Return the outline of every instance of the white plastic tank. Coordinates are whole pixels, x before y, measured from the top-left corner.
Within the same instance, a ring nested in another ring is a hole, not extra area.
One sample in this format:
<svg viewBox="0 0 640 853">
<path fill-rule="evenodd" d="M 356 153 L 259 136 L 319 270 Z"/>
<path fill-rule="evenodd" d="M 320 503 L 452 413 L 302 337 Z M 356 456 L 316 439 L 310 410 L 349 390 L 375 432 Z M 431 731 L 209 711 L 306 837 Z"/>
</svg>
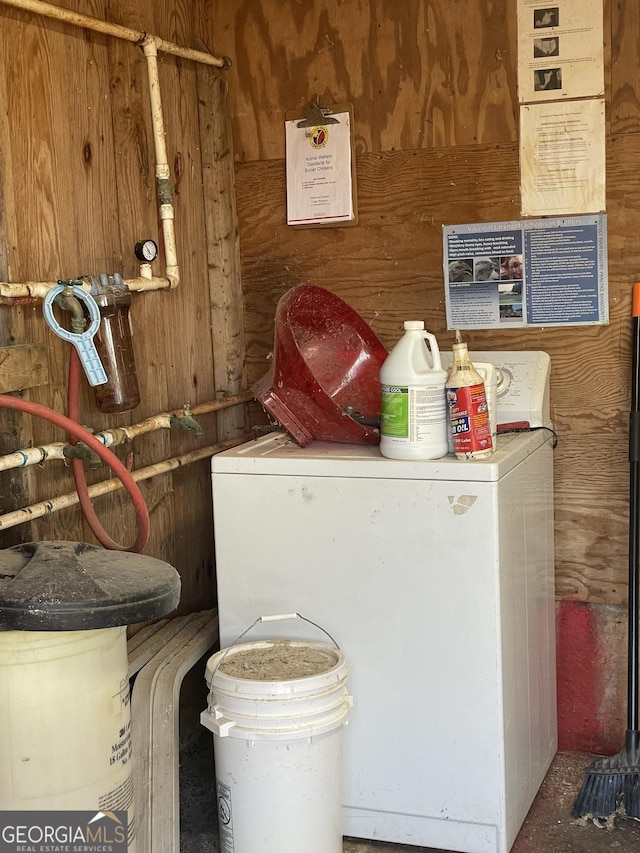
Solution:
<svg viewBox="0 0 640 853">
<path fill-rule="evenodd" d="M 126 626 L 106 629 L 56 632 L 0 631 L 0 729 L 3 733 L 0 743 L 0 765 L 12 771 L 0 774 L 0 809 L 5 810 L 127 810 L 129 827 L 135 827 Z M 133 834 L 128 849 L 135 850 Z"/>
<path fill-rule="evenodd" d="M 95 812 L 97 822 L 108 818 L 108 826 L 92 826 L 93 838 L 127 844 L 128 853 L 136 852 L 136 829 L 126 625 L 162 616 L 174 609 L 179 600 L 180 578 L 174 568 L 158 560 L 132 553 L 109 551 L 79 542 L 40 542 L 16 546 L 0 552 L 0 767 L 0 811 L 59 812 L 60 825 L 69 833 L 67 814 L 78 812 Z"/>
</svg>

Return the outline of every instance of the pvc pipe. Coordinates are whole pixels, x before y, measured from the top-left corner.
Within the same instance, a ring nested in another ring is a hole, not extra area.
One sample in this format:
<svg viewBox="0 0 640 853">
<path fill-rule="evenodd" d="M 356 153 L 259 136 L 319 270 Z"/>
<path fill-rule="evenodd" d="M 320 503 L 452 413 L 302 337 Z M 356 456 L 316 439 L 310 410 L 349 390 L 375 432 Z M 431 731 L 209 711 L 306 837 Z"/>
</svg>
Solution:
<svg viewBox="0 0 640 853">
<path fill-rule="evenodd" d="M 20 283 L 0 282 L 0 296 L 7 300 L 12 300 L 18 298 L 24 298 L 43 299 L 52 288 L 58 286 L 58 281 L 48 281 L 37 282 L 29 281 Z M 89 290 L 88 284 L 85 289 Z"/>
<path fill-rule="evenodd" d="M 111 23 L 86 15 L 37 0 L 0 0 L 4 4 L 40 15 L 58 20 L 138 44 L 142 43 L 147 36 L 145 32 L 138 31 L 116 24 Z M 204 64 L 227 69 L 230 65 L 229 57 L 219 57 L 199 51 L 182 47 L 153 36 L 160 51 Z"/>
<path fill-rule="evenodd" d="M 106 447 L 123 444 L 141 435 L 172 427 L 171 420 L 180 417 L 184 412 L 184 408 L 170 412 L 160 413 L 152 416 L 137 424 L 105 430 L 92 435 Z M 0 457 L 0 471 L 40 464 L 53 460 L 67 459 L 63 451 L 69 446 L 63 442 L 55 442 L 44 445 L 24 448 Z M 247 402 L 253 399 L 252 391 L 246 391 L 239 394 L 197 405 L 189 410 L 191 415 L 199 415 L 214 412 Z"/>
<path fill-rule="evenodd" d="M 151 115 L 155 150 L 158 205 L 162 225 L 165 255 L 165 274 L 170 289 L 174 289 L 179 284 L 180 276 L 177 257 L 174 223 L 173 190 L 169 185 L 170 175 L 166 146 L 164 120 L 160 92 L 157 59 L 157 43 L 154 37 L 146 37 L 141 45 L 147 61 L 151 107 Z"/>
<path fill-rule="evenodd" d="M 25 448 L 0 457 L 0 471 L 40 464 L 53 459 L 64 459 L 64 449 L 67 445 L 62 442 L 51 443 L 51 444 L 34 447 Z"/>
<path fill-rule="evenodd" d="M 216 444 L 199 449 L 132 472 L 130 476 L 136 483 L 193 463 L 212 456 L 231 447 L 247 442 L 254 436 L 245 435 L 240 437 L 225 440 Z M 77 492 L 72 492 L 58 497 L 46 500 L 0 516 L 0 530 L 5 530 L 42 517 L 50 517 L 54 512 L 79 504 L 79 498 Z M 114 478 L 88 487 L 88 495 L 92 498 L 121 489 L 123 485 L 120 480 Z"/>
<path fill-rule="evenodd" d="M 58 286 L 59 281 L 45 282 L 30 282 L 18 283 L 0 282 L 0 299 L 4 302 L 11 302 L 16 299 L 43 299 L 52 288 Z M 124 283 L 129 290 L 133 292 L 149 291 L 167 289 L 171 287 L 171 283 L 167 277 L 154 276 L 149 277 L 141 276 L 131 279 L 123 279 Z M 84 281 L 78 285 L 88 292 L 90 291 L 90 285 Z"/>
</svg>

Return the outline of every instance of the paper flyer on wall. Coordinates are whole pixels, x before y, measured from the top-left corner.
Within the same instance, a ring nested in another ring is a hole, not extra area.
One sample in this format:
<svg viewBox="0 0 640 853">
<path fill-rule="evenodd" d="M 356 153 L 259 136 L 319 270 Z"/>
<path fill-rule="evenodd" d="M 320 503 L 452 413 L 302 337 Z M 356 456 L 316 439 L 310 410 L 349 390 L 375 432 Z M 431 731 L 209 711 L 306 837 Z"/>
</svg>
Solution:
<svg viewBox="0 0 640 853">
<path fill-rule="evenodd" d="M 286 153 L 287 213 L 287 225 L 334 224 L 345 223 L 354 220 L 351 151 L 351 118 L 349 112 L 340 112 L 330 115 L 337 122 L 313 127 L 300 127 L 298 120 L 285 121 Z"/>
<path fill-rule="evenodd" d="M 520 103 L 570 98 L 596 97 L 604 94 L 603 0 L 518 0 L 518 94 Z"/>
<path fill-rule="evenodd" d="M 582 100 L 523 105 L 520 110 L 520 143 L 521 215 L 535 217 L 552 215 L 596 213 L 606 210 L 605 108 L 603 99 Z"/>
<path fill-rule="evenodd" d="M 606 216 L 602 215 L 449 226 L 443 226 L 443 250 L 447 329 L 499 329 L 549 326 L 606 324 L 608 320 L 608 292 Z"/>
</svg>

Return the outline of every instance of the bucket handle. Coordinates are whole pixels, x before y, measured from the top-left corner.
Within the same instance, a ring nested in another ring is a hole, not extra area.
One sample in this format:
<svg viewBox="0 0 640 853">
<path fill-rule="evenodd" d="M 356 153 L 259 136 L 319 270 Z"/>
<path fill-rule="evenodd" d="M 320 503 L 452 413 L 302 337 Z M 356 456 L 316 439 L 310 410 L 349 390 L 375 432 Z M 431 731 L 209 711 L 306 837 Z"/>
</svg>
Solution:
<svg viewBox="0 0 640 853">
<path fill-rule="evenodd" d="M 316 623 L 296 612 L 289 613 L 259 616 L 228 646 L 212 671 L 211 676 L 212 678 L 232 648 L 251 630 L 259 623 L 275 621 L 283 621 L 298 618 L 314 626 L 324 633 L 339 650 L 339 645 L 329 632 Z"/>
</svg>

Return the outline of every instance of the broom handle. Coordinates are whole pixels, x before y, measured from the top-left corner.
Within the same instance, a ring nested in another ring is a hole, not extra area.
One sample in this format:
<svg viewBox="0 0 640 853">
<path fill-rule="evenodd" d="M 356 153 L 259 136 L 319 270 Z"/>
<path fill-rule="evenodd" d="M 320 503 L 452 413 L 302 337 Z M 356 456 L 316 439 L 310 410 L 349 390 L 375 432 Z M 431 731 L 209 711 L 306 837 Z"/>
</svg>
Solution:
<svg viewBox="0 0 640 853">
<path fill-rule="evenodd" d="M 628 683 L 627 706 L 628 730 L 636 732 L 639 728 L 640 705 L 638 692 L 639 680 L 638 639 L 639 635 L 640 551 L 640 526 L 639 522 L 640 500 L 640 281 L 633 286 L 632 374 L 631 399 L 629 430 L 630 490 L 629 513 L 629 569 L 628 592 Z"/>
</svg>

